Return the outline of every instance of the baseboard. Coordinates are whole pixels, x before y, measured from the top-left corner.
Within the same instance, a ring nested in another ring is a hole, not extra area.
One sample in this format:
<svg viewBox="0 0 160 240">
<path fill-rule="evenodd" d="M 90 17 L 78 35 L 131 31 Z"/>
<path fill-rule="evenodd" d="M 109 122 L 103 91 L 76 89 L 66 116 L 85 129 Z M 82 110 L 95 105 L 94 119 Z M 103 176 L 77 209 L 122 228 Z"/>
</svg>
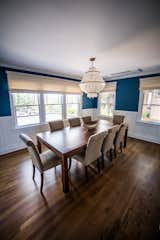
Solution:
<svg viewBox="0 0 160 240">
<path fill-rule="evenodd" d="M 144 136 L 136 134 L 130 132 L 129 131 L 128 136 L 136 139 L 143 140 L 148 142 L 152 142 L 155 143 L 160 144 L 160 138 L 156 138 L 151 136 Z"/>
<path fill-rule="evenodd" d="M 3 155 L 7 154 L 18 151 L 26 149 L 26 147 L 22 146 L 20 147 L 13 147 L 6 149 L 2 151 L 0 151 L 0 156 L 4 156 Z"/>
</svg>

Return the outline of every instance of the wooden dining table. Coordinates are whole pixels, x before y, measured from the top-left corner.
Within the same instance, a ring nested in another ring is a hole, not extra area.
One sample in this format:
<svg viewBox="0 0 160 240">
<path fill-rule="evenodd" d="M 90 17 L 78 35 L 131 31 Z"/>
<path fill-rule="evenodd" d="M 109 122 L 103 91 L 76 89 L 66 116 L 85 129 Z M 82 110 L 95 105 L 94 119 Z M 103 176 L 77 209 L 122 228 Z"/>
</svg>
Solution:
<svg viewBox="0 0 160 240">
<path fill-rule="evenodd" d="M 40 133 L 37 134 L 37 143 L 38 149 L 41 154 L 42 150 L 42 144 L 46 146 L 51 150 L 57 154 L 61 159 L 62 165 L 61 163 L 62 169 L 62 176 L 63 192 L 65 193 L 69 192 L 69 184 L 68 167 L 68 163 L 67 159 L 71 157 L 77 153 L 81 151 L 86 147 L 89 137 L 94 134 L 100 132 L 104 131 L 108 131 L 113 125 L 111 122 L 104 120 L 99 120 L 95 129 L 89 130 L 85 127 L 84 126 L 72 127 L 67 127 L 62 130 L 60 130 L 52 132 L 48 131 Z"/>
</svg>

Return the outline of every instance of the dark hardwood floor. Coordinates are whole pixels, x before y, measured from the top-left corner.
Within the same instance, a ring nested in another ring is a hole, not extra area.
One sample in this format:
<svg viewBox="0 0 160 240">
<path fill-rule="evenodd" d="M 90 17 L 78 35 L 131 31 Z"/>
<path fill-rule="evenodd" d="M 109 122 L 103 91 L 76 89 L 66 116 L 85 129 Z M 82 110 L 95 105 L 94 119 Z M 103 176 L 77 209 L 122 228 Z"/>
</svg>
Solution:
<svg viewBox="0 0 160 240">
<path fill-rule="evenodd" d="M 36 172 L 35 183 L 32 179 L 32 164 L 26 151 L 23 151 L 9 155 L 0 158 L 0 239 L 47 239 L 71 240 L 86 239 L 91 240 L 136 239 L 160 239 L 160 230 L 159 226 L 160 222 L 160 145 L 137 140 L 133 139 L 129 139 L 127 148 L 113 160 L 112 164 L 106 161 L 104 170 L 99 175 L 89 171 L 89 182 L 85 184 L 84 170 L 80 164 L 74 161 L 71 170 L 71 192 L 65 195 L 62 190 L 61 177 L 61 169 L 58 167 L 55 172 L 53 168 L 44 174 L 44 182 L 43 197 L 39 191 L 40 178 L 38 170 Z"/>
</svg>

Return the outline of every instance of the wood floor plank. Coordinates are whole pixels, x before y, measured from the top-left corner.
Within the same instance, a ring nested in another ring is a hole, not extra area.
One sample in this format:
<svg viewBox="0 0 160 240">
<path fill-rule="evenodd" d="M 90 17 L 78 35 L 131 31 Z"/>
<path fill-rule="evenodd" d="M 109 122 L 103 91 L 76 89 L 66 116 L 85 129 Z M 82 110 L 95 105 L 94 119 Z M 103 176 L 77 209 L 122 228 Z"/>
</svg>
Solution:
<svg viewBox="0 0 160 240">
<path fill-rule="evenodd" d="M 160 239 L 160 228 L 159 230 L 160 219 L 160 145 L 130 138 L 128 142 L 127 148 L 114 159 L 112 163 L 106 160 L 104 170 L 99 174 L 95 174 L 89 170 L 89 182 L 85 184 L 84 170 L 80 163 L 73 161 L 70 174 L 71 188 L 71 192 L 65 195 L 62 191 L 61 176 L 61 168 L 57 166 L 56 171 L 52 169 L 45 173 L 44 182 L 44 196 L 39 193 L 40 177 L 38 171 L 36 171 L 35 183 L 32 179 L 32 164 L 27 152 L 23 151 L 0 157 L 0 239 L 18 239 L 22 240 L 35 239 L 54 239 L 58 240 L 87 239 L 99 240 L 122 239 Z"/>
</svg>

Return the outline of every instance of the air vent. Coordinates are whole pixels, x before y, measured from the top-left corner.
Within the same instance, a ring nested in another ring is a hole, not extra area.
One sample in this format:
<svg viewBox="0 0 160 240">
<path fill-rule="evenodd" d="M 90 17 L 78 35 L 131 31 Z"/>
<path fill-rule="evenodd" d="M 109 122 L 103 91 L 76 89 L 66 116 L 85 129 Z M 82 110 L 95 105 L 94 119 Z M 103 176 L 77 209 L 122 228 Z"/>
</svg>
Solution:
<svg viewBox="0 0 160 240">
<path fill-rule="evenodd" d="M 132 70 L 124 71 L 110 74 L 110 76 L 115 77 L 121 76 L 124 75 L 126 76 L 134 74 L 141 72 L 143 72 L 143 70 L 139 68 L 140 69 Z"/>
</svg>

